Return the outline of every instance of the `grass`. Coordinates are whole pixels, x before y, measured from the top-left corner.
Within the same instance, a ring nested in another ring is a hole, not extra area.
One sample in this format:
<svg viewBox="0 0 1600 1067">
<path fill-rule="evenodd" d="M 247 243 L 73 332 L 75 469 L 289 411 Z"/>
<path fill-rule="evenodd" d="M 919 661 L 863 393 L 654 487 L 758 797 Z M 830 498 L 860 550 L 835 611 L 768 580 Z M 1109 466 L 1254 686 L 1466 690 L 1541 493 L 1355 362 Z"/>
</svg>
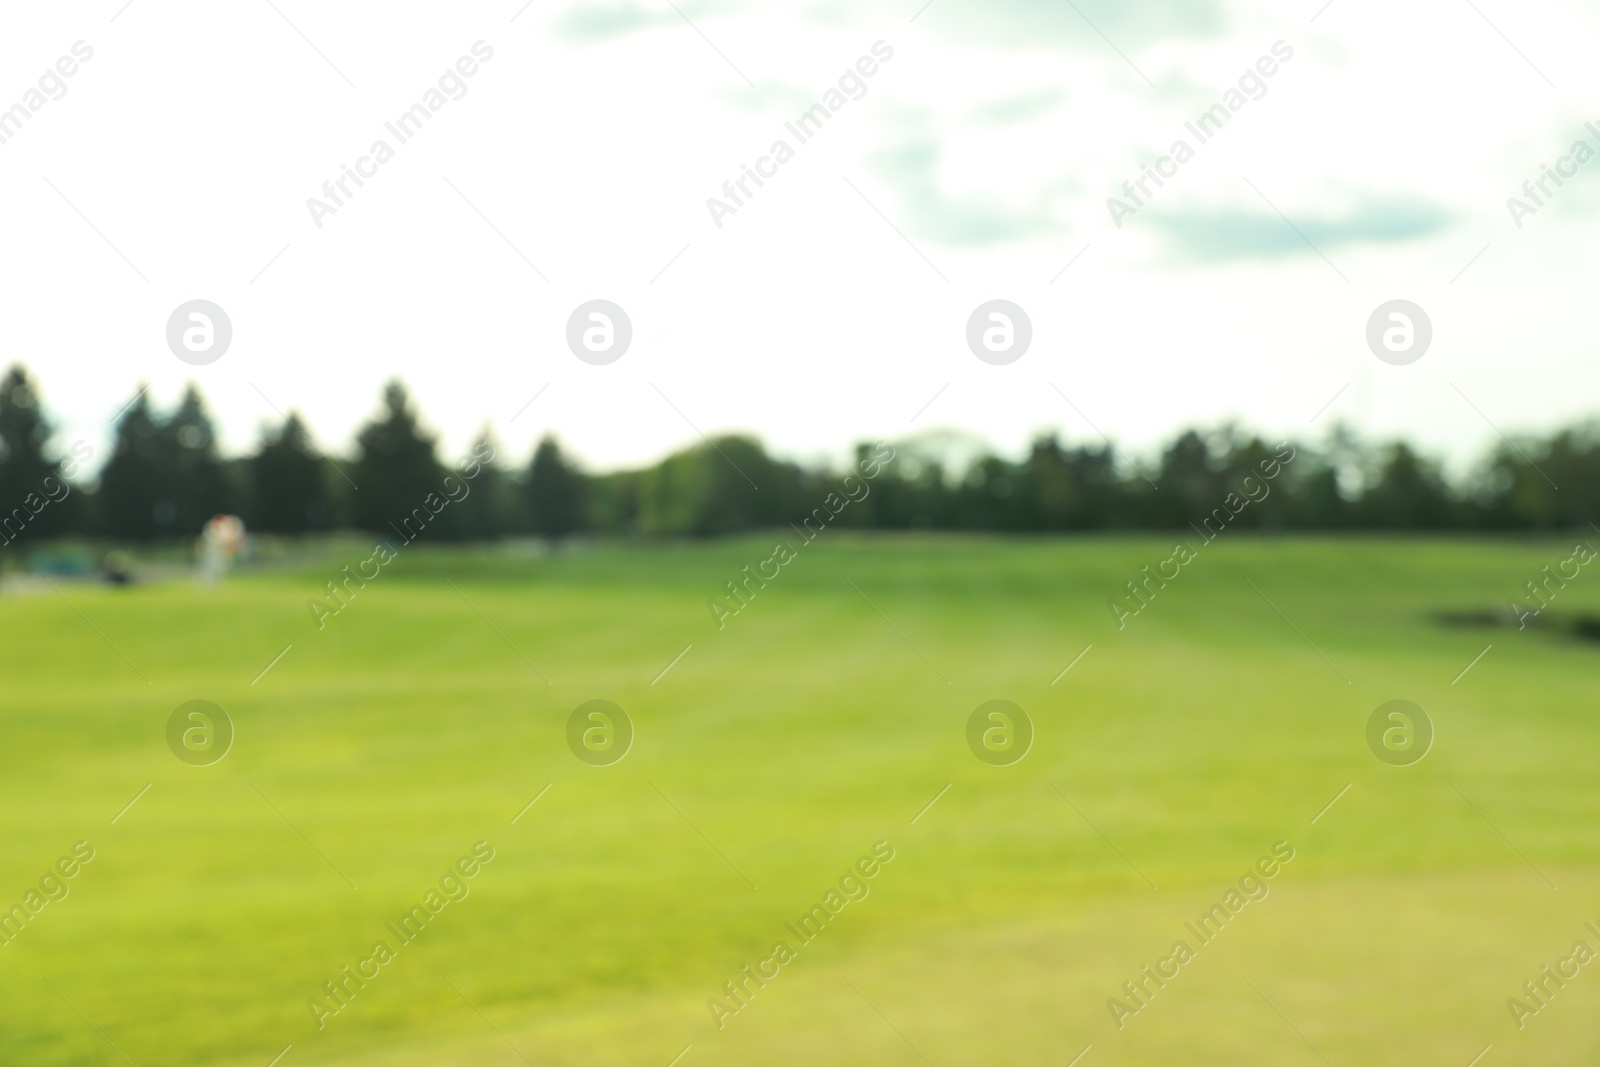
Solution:
<svg viewBox="0 0 1600 1067">
<path fill-rule="evenodd" d="M 808 547 L 719 632 L 705 603 L 745 566 L 771 555 L 771 539 L 594 548 L 545 558 L 409 547 L 319 631 L 305 600 L 365 551 L 235 579 L 209 592 L 182 582 L 120 590 L 78 585 L 0 600 L 5 745 L 0 746 L 0 907 L 18 901 L 77 840 L 96 855 L 0 954 L 0 1038 L 8 1061 L 32 1064 L 247 1065 L 350 1065 L 656 1065 L 772 1064 L 1069 1064 L 1191 1064 L 1448 1064 L 1541 1064 L 1592 1064 L 1600 1054 L 1600 975 L 1587 966 L 1518 1030 L 1505 1003 L 1600 924 L 1600 728 L 1591 691 L 1600 647 L 1554 632 L 1441 627 L 1437 614 L 1499 608 L 1570 545 L 1446 540 L 1225 539 L 1209 546 L 1119 632 L 1105 603 L 1129 577 L 1172 554 L 1165 539 L 1017 541 L 951 537 L 866 538 L 831 532 Z M 1385 766 L 1366 749 L 1367 716 L 1396 697 L 1422 705 L 1438 732 L 1428 758 L 1408 768 Z M 984 765 L 965 746 L 967 716 L 997 697 L 1024 707 L 1037 730 L 1031 752 L 1009 768 Z M 228 756 L 207 768 L 180 763 L 164 739 L 172 710 L 194 698 L 223 706 L 237 731 Z M 567 716 L 591 698 L 625 708 L 637 733 L 625 760 L 599 768 L 566 749 Z M 1296 855 L 1209 945 L 1185 930 L 1280 840 Z M 810 944 L 786 930 L 881 840 L 895 856 Z M 410 945 L 387 930 L 480 840 L 495 854 Z M 1182 938 L 1197 954 L 1119 1031 L 1106 1004 Z M 718 1030 L 706 1002 L 781 939 L 796 956 Z M 382 939 L 396 955 L 320 1029 L 306 1002 Z M 1551 609 L 1575 614 L 1600 608 L 1600 580 L 1581 574 Z"/>
</svg>

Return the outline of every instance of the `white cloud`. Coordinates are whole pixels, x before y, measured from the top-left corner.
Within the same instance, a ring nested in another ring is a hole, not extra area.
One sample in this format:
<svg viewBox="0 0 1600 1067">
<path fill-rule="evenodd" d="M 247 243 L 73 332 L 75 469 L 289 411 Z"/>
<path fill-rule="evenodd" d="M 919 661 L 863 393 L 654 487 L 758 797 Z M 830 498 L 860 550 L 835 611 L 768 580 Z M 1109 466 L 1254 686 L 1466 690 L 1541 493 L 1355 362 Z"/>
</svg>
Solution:
<svg viewBox="0 0 1600 1067">
<path fill-rule="evenodd" d="M 7 205 L 5 356 L 30 364 L 69 438 L 105 439 L 105 423 L 143 379 L 167 402 L 193 377 L 213 404 L 230 450 L 246 450 L 274 404 L 302 411 L 325 445 L 344 449 L 390 374 L 406 379 L 453 454 L 489 419 L 519 457 L 551 430 L 600 467 L 650 460 L 706 431 L 751 430 L 798 456 L 840 451 L 858 437 L 896 434 L 946 384 L 915 426 L 960 426 L 1015 450 L 1040 428 L 1095 435 L 1050 386 L 1056 383 L 1102 431 L 1142 447 L 1188 424 L 1234 417 L 1271 431 L 1296 432 L 1338 388 L 1352 383 L 1330 414 L 1463 454 L 1493 435 L 1452 382 L 1504 428 L 1540 428 L 1586 414 L 1599 385 L 1584 315 L 1594 176 L 1586 171 L 1519 231 L 1503 201 L 1582 135 L 1596 17 L 1574 3 L 1530 9 L 1480 3 L 1504 37 L 1470 7 L 1439 2 L 1388 9 L 1350 0 L 1275 12 L 1230 3 L 1213 23 L 1184 23 L 1159 4 L 1145 20 L 1101 23 L 1128 61 L 1073 17 L 1029 34 L 1028 4 L 995 5 L 979 26 L 949 0 L 858 8 L 683 6 L 694 27 L 664 4 L 641 0 L 624 32 L 571 34 L 572 11 L 509 3 L 448 10 L 279 5 L 326 59 L 270 8 L 145 4 L 9 11 L 0 41 L 0 101 L 15 100 L 79 38 L 96 54 L 0 151 L 0 191 Z M 1113 227 L 1104 203 L 1279 38 L 1296 56 L 1124 229 Z M 880 39 L 896 56 L 719 231 L 704 203 L 780 137 L 797 101 L 815 100 Z M 304 206 L 480 38 L 495 57 L 319 231 Z M 1410 368 L 1382 366 L 1363 347 L 1366 314 L 1396 295 L 1419 301 L 1435 320 L 1434 351 Z M 635 322 L 634 350 L 609 368 L 579 363 L 561 341 L 570 309 L 596 296 L 622 303 Z M 201 296 L 233 316 L 235 348 L 216 365 L 191 369 L 166 351 L 162 328 L 173 306 Z M 997 295 L 1030 309 L 1035 349 L 1009 368 L 979 364 L 962 340 L 967 313 Z M 1335 268 L 1298 241 L 1272 204 L 1313 239 Z M 509 418 L 547 382 L 550 388 L 513 424 Z M 1000 102 L 1039 102 L 996 116 Z"/>
</svg>

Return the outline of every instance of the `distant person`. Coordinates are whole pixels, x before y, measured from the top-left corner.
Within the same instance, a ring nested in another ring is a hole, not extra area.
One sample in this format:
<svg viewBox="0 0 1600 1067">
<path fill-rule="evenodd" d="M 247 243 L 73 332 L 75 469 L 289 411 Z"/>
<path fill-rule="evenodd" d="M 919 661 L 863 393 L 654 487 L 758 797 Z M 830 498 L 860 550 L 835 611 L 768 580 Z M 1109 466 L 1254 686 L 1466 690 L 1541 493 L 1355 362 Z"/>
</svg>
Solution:
<svg viewBox="0 0 1600 1067">
<path fill-rule="evenodd" d="M 224 577 L 231 566 L 234 557 L 244 550 L 248 541 L 243 521 L 235 515 L 217 515 L 208 521 L 203 529 L 197 548 L 200 581 L 207 586 L 214 585 Z"/>
<path fill-rule="evenodd" d="M 127 555 L 119 550 L 114 550 L 107 553 L 102 562 L 101 572 L 102 580 L 109 584 L 121 586 L 132 584 L 133 578 Z"/>
</svg>

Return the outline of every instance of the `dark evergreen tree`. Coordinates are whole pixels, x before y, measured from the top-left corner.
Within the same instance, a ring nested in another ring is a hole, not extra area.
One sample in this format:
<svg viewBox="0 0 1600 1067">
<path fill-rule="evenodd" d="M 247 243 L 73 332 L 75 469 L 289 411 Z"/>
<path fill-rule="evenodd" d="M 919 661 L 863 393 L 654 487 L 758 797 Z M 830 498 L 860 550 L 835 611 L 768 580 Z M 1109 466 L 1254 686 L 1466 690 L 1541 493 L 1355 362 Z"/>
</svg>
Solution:
<svg viewBox="0 0 1600 1067">
<path fill-rule="evenodd" d="M 100 524 L 104 533 L 119 540 L 149 540 L 171 532 L 175 515 L 171 503 L 165 499 L 158 438 L 160 427 L 151 412 L 145 388 L 142 384 L 136 398 L 128 405 L 115 426 L 112 452 L 101 473 L 101 483 L 98 495 Z"/>
<path fill-rule="evenodd" d="M 554 437 L 546 436 L 538 444 L 530 465 L 526 493 L 533 531 L 553 543 L 587 527 L 585 507 L 585 480 L 581 472 L 568 462 Z"/>
<path fill-rule="evenodd" d="M 436 438 L 422 431 L 403 385 L 396 379 L 386 385 L 382 394 L 383 412 L 361 429 L 357 437 L 358 453 L 353 480 L 358 488 L 352 495 L 357 526 L 368 531 L 414 538 L 437 517 L 428 504 L 430 495 L 436 500 L 444 499 L 443 472 L 435 456 Z"/>
<path fill-rule="evenodd" d="M 1191 522 L 1200 523 L 1222 505 L 1227 491 L 1218 475 L 1208 442 L 1199 432 L 1189 430 L 1180 435 L 1164 452 L 1159 473 L 1155 479 L 1162 491 L 1152 499 L 1152 519 L 1156 525 L 1174 529 L 1182 528 Z"/>
<path fill-rule="evenodd" d="M 254 504 L 251 510 L 250 527 L 269 532 L 295 534 L 328 529 L 333 521 L 323 459 L 313 446 L 298 414 L 291 412 L 284 424 L 275 432 L 264 435 L 260 448 L 249 462 Z"/>
<path fill-rule="evenodd" d="M 66 503 L 71 491 L 61 479 L 59 465 L 46 457 L 46 447 L 52 431 L 44 415 L 37 390 L 22 365 L 14 365 L 0 381 L 0 545 L 35 540 L 62 532 L 71 516 Z"/>
<path fill-rule="evenodd" d="M 163 500 L 171 508 L 171 533 L 181 538 L 198 536 L 206 522 L 215 515 L 233 510 L 229 488 L 218 453 L 215 430 L 197 387 L 191 383 L 186 387 L 177 410 L 159 428 L 156 436 Z"/>
<path fill-rule="evenodd" d="M 1455 515 L 1455 507 L 1449 487 L 1434 463 L 1426 460 L 1406 443 L 1395 443 L 1380 460 L 1375 482 L 1363 495 L 1357 507 L 1365 525 L 1372 528 L 1413 530 L 1442 529 L 1452 525 Z"/>
<path fill-rule="evenodd" d="M 456 533 L 469 540 L 484 541 L 496 540 L 510 531 L 512 519 L 508 492 L 512 490 L 503 468 L 492 458 L 479 462 L 476 474 L 469 482 L 458 473 L 456 477 L 466 483 L 468 495 L 451 506 L 457 510 Z M 471 455 L 497 457 L 501 449 L 486 426 L 472 445 Z"/>
<path fill-rule="evenodd" d="M 1276 448 L 1257 437 L 1239 438 L 1230 430 L 1223 435 L 1226 445 L 1218 459 L 1218 485 L 1224 495 L 1234 493 L 1248 501 L 1248 506 L 1231 522 L 1235 527 L 1276 529 L 1285 526 L 1297 482 L 1285 473 L 1297 474 L 1293 465 L 1302 457 L 1283 449 L 1287 462 L 1278 456 Z"/>
</svg>

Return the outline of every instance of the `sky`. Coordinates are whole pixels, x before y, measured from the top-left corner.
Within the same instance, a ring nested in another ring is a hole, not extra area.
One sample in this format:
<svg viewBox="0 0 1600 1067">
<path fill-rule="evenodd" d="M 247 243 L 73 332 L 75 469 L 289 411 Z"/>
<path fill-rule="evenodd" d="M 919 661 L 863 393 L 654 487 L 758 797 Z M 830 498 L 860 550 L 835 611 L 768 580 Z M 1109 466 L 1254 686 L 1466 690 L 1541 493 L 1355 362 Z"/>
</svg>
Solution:
<svg viewBox="0 0 1600 1067">
<path fill-rule="evenodd" d="M 390 376 L 405 381 L 449 460 L 488 425 L 518 463 L 550 432 L 596 469 L 644 464 L 715 433 L 751 432 L 803 462 L 839 457 L 854 441 L 956 430 L 1015 454 L 1040 432 L 1147 453 L 1183 427 L 1234 420 L 1268 435 L 1315 439 L 1339 420 L 1373 437 L 1403 436 L 1462 464 L 1507 435 L 1544 431 L 1593 415 L 1600 379 L 1589 322 L 1597 182 L 1572 147 L 1600 148 L 1593 48 L 1600 12 L 1576 3 L 1168 0 L 833 0 L 606 0 L 328 6 L 292 0 L 94 2 L 0 11 L 0 111 L 22 105 L 0 148 L 0 193 L 6 206 L 0 362 L 23 361 L 37 376 L 62 445 L 81 438 L 105 455 L 110 422 L 144 381 L 159 407 L 196 382 L 220 425 L 224 452 L 243 453 L 288 410 L 301 411 L 324 449 L 345 453 Z M 1378 360 L 1366 338 L 1374 309 L 1397 298 L 1416 303 L 1432 323 L 1430 348 L 1405 366 Z M 166 340 L 174 309 L 197 298 L 220 305 L 232 325 L 230 347 L 205 366 L 180 361 Z M 596 298 L 621 306 L 633 327 L 628 350 L 603 366 L 577 358 L 565 339 L 573 311 Z M 975 308 L 997 298 L 1020 306 L 1032 325 L 1029 349 L 1003 366 L 977 359 L 966 338 Z M 430 99 L 437 107 L 403 142 L 385 125 Z M 323 187 L 362 160 L 369 176 L 334 203 Z M 787 126 L 820 102 L 829 118 L 803 142 Z M 723 188 L 759 163 L 771 175 L 733 201 Z M 1202 142 L 1187 126 L 1220 104 L 1227 119 Z M 1170 174 L 1134 199 L 1123 187 L 1159 164 Z M 1561 185 L 1523 193 L 1550 166 L 1569 172 Z"/>
</svg>

